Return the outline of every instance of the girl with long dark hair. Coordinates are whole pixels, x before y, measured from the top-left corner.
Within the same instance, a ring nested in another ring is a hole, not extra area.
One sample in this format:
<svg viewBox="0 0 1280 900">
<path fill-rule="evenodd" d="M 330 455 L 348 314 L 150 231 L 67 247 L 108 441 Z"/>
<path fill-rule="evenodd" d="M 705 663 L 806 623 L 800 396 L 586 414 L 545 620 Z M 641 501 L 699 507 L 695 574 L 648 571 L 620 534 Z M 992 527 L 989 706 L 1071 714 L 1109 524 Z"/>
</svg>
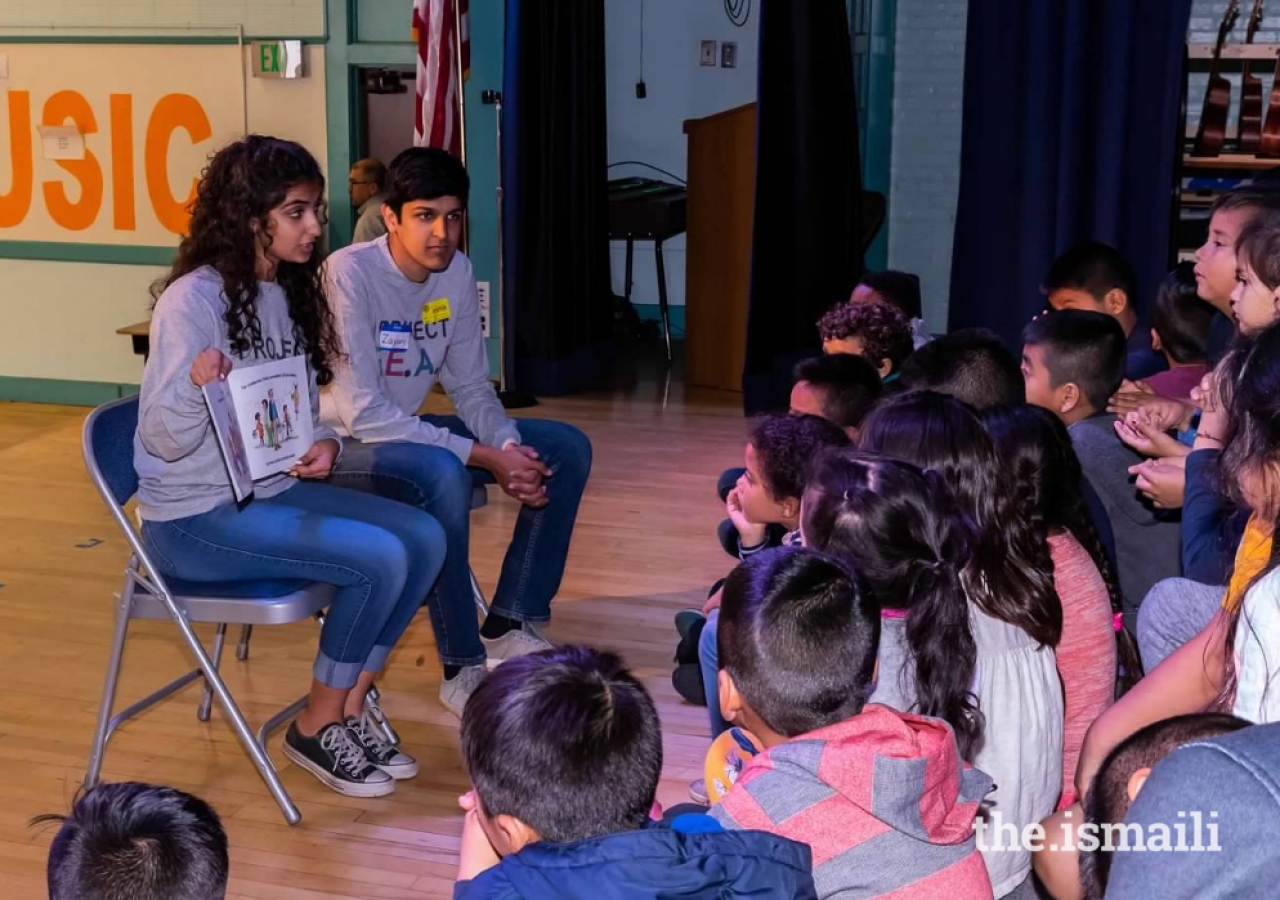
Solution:
<svg viewBox="0 0 1280 900">
<path fill-rule="evenodd" d="M 952 726 L 962 758 L 971 762 L 982 740 L 983 720 L 972 686 L 977 664 L 977 651 L 969 620 L 969 607 L 962 580 L 973 540 L 968 520 L 958 515 L 941 478 L 902 461 L 851 450 L 835 450 L 820 458 L 804 495 L 801 527 L 804 544 L 849 562 L 881 608 L 880 669 L 870 701 L 942 719 Z"/>
<path fill-rule="evenodd" d="M 932 392 L 910 392 L 882 405 L 865 420 L 859 443 L 861 449 L 901 459 L 938 474 L 956 502 L 958 513 L 970 522 L 974 536 L 962 580 L 970 606 L 970 624 L 976 648 L 977 666 L 972 689 L 985 722 L 981 744 L 973 759 L 974 765 L 991 775 L 996 784 L 991 824 L 1011 823 L 1018 829 L 1036 823 L 1054 811 L 1062 789 L 1063 696 L 1053 651 L 1062 633 L 1062 608 L 1050 572 L 1036 556 L 1036 548 L 1016 529 L 1011 509 L 1012 499 L 990 438 L 974 411 L 956 399 Z M 1026 849 L 988 849 L 984 854 L 997 899 L 1013 891 L 1030 877 L 1031 859 Z"/>
<path fill-rule="evenodd" d="M 416 761 L 382 739 L 365 704 L 370 686 L 438 576 L 445 551 L 443 531 L 429 515 L 398 503 L 324 484 L 342 448 L 336 434 L 320 424 L 318 387 L 331 379 L 336 332 L 320 280 L 324 179 L 314 157 L 298 144 L 255 134 L 225 147 L 212 158 L 198 185 L 189 228 L 171 272 L 156 288 L 149 359 L 144 372 L 134 454 L 143 537 L 163 575 L 189 583 L 310 581 L 332 584 L 336 590 L 321 633 L 307 706 L 291 725 L 283 743 L 285 755 L 337 792 L 369 798 L 392 792 L 395 780 L 416 775 Z M 314 440 L 288 472 L 256 481 L 254 497 L 237 504 L 201 388 L 233 371 L 293 356 L 305 356 Z"/>
</svg>

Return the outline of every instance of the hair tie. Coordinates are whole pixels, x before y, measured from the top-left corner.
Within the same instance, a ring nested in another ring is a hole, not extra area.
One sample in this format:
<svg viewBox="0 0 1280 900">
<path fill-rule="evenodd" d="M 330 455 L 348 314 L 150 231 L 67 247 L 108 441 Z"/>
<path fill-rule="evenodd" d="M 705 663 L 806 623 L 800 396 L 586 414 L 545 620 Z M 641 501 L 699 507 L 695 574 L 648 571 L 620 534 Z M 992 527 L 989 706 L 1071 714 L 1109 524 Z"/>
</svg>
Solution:
<svg viewBox="0 0 1280 900">
<path fill-rule="evenodd" d="M 1120 633 L 1123 629 L 1123 612 L 1114 612 L 1112 622 L 1113 632 Z"/>
</svg>

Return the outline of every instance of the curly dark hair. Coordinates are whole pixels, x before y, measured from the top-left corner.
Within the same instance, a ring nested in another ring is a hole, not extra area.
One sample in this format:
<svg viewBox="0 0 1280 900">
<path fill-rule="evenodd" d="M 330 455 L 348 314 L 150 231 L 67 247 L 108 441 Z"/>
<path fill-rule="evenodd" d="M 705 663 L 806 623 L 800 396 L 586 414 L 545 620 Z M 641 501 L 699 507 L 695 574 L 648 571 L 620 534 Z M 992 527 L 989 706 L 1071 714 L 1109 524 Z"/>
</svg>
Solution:
<svg viewBox="0 0 1280 900">
<path fill-rule="evenodd" d="M 899 396 L 873 410 L 859 433 L 859 448 L 901 459 L 940 473 L 962 514 L 971 518 L 977 535 L 965 583 L 970 597 L 987 615 L 1022 629 L 1041 645 L 1056 647 L 1061 637 L 1063 610 L 1053 582 L 1051 564 L 1046 568 L 1045 559 L 1015 524 L 1015 500 L 986 429 L 971 408 L 952 397 L 928 391 L 913 391 Z"/>
<path fill-rule="evenodd" d="M 770 416 L 759 421 L 750 433 L 749 442 L 755 448 L 766 489 L 775 500 L 798 499 L 802 497 L 808 477 L 809 468 L 819 453 L 829 447 L 848 446 L 849 438 L 841 428 L 826 420 L 812 415 Z"/>
<path fill-rule="evenodd" d="M 890 359 L 893 371 L 897 371 L 900 366 L 913 351 L 913 339 L 910 322 L 902 311 L 887 301 L 876 299 L 858 303 L 844 303 L 831 309 L 817 323 L 822 341 L 858 338 L 862 341 L 864 356 L 878 366 L 881 360 Z"/>
<path fill-rule="evenodd" d="M 906 640 L 914 667 L 914 712 L 943 719 L 952 726 L 962 758 L 971 762 L 981 747 L 985 721 L 971 686 L 977 666 L 977 650 L 963 578 L 975 543 L 971 520 L 959 514 L 940 474 L 923 471 L 907 462 L 848 449 L 826 451 L 817 463 L 803 499 L 802 529 L 807 545 L 848 562 L 881 607 L 906 609 Z M 908 674 L 881 671 L 880 678 L 890 679 Z"/>
<path fill-rule="evenodd" d="M 258 286 L 256 249 L 261 235 L 270 243 L 269 212 L 282 203 L 290 189 L 300 184 L 315 184 L 323 195 L 325 179 L 315 158 L 300 144 L 267 136 L 250 135 L 217 151 L 203 171 L 192 206 L 188 233 L 181 241 L 170 274 L 152 286 L 152 296 L 156 300 L 174 281 L 206 265 L 222 277 L 227 305 L 224 317 L 232 351 L 246 353 L 254 341 L 261 340 L 261 328 L 256 309 Z M 339 344 L 332 312 L 326 300 L 320 270 L 325 253 L 319 238 L 311 258 L 305 263 L 280 262 L 275 276 L 286 296 L 297 344 L 305 347 L 318 384 L 325 385 L 332 379 L 331 364 L 338 354 Z"/>
<path fill-rule="evenodd" d="M 1013 494 L 1017 517 L 1032 536 L 1033 542 L 1044 546 L 1047 552 L 1049 535 L 1056 530 L 1070 534 L 1091 557 L 1106 586 L 1113 615 L 1123 612 L 1122 595 L 1116 571 L 1104 549 L 1090 514 L 1083 490 L 1083 471 L 1065 425 L 1051 412 L 1040 407 L 1026 404 L 1007 404 L 981 411 L 980 416 L 994 442 L 1000 462 Z M 1122 627 L 1116 634 L 1120 690 L 1125 691 L 1143 675 L 1136 640 Z M 1047 562 L 1052 573 L 1053 564 L 1050 556 Z"/>
</svg>

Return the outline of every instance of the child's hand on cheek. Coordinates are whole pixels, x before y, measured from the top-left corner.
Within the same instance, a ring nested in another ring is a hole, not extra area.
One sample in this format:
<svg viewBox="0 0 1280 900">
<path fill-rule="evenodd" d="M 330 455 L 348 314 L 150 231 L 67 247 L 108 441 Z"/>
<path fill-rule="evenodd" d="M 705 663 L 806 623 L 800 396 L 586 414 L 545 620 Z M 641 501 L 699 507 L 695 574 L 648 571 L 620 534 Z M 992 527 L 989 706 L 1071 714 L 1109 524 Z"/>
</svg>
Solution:
<svg viewBox="0 0 1280 900">
<path fill-rule="evenodd" d="M 500 862 L 500 857 L 490 843 L 481 824 L 478 800 L 473 789 L 459 798 L 459 807 L 465 811 L 461 840 L 457 881 L 471 880 L 486 870 L 495 866 Z"/>
<path fill-rule="evenodd" d="M 726 511 L 732 523 L 739 534 L 741 546 L 746 547 L 755 547 L 764 542 L 766 535 L 766 526 L 753 523 L 749 520 L 744 513 L 738 488 L 734 488 L 729 494 L 726 501 Z"/>
</svg>

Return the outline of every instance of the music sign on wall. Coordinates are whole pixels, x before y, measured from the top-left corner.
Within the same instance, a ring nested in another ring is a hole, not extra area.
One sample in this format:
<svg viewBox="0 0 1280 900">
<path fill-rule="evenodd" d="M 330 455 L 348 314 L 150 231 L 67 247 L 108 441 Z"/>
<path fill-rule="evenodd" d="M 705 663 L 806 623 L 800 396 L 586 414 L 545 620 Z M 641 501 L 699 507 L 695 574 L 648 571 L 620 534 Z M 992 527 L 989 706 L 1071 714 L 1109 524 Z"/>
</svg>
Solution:
<svg viewBox="0 0 1280 900">
<path fill-rule="evenodd" d="M 243 133 L 245 120 L 242 56 L 235 45 L 106 45 L 17 44 L 0 46 L 8 61 L 8 80 L 0 83 L 0 240 L 133 245 L 172 245 L 185 230 L 196 181 L 211 152 Z M 40 129 L 71 128 L 83 136 L 83 150 L 73 159 L 51 151 Z"/>
</svg>

